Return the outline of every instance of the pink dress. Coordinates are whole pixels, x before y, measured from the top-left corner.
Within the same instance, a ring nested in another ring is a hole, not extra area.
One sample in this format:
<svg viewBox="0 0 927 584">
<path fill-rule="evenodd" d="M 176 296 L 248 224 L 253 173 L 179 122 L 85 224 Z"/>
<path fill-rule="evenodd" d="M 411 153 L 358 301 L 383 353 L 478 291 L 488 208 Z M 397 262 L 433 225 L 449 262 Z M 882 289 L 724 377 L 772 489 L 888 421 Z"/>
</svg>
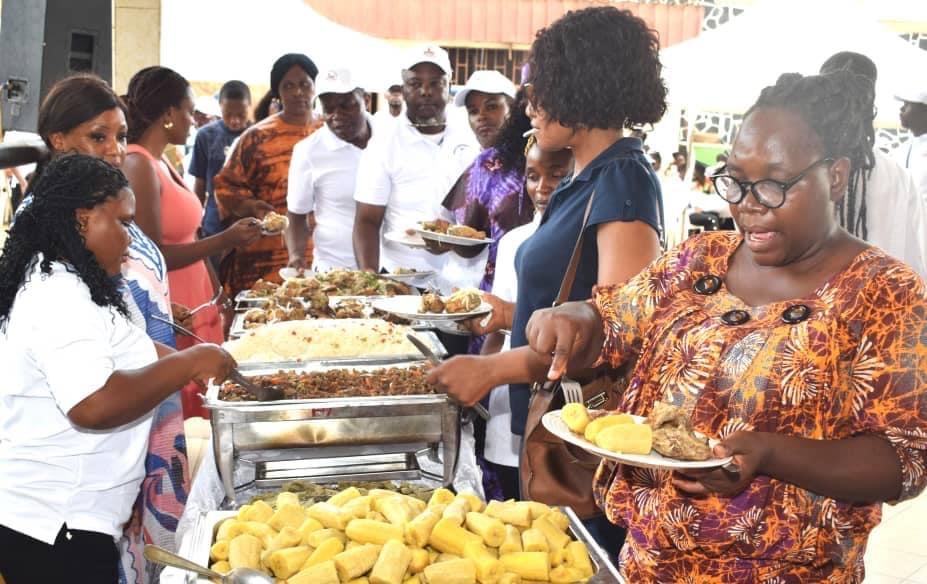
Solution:
<svg viewBox="0 0 927 584">
<path fill-rule="evenodd" d="M 175 245 L 193 243 L 202 220 L 203 208 L 197 196 L 185 186 L 181 177 L 167 164 L 159 161 L 140 145 L 130 144 L 127 152 L 144 155 L 153 166 L 160 183 L 160 207 L 162 232 L 161 245 Z M 192 309 L 210 301 L 215 293 L 205 262 L 201 260 L 168 272 L 168 279 L 171 301 Z M 217 306 L 211 305 L 194 314 L 193 332 L 210 342 L 220 344 L 224 340 L 221 319 Z M 186 348 L 197 342 L 183 335 L 177 335 L 178 349 Z"/>
</svg>

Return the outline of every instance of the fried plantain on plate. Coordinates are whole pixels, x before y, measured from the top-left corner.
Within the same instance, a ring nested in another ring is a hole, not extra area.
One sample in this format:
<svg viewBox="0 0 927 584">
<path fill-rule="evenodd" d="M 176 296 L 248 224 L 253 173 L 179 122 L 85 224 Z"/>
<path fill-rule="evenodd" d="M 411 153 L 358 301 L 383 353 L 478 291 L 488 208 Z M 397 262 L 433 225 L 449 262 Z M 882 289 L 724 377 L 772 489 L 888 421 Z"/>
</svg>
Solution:
<svg viewBox="0 0 927 584">
<path fill-rule="evenodd" d="M 653 449 L 661 455 L 668 457 L 686 461 L 701 461 L 711 459 L 712 453 L 707 438 L 696 435 L 692 429 L 687 412 L 683 408 L 663 402 L 657 401 L 647 418 L 647 423 L 653 428 Z"/>
</svg>

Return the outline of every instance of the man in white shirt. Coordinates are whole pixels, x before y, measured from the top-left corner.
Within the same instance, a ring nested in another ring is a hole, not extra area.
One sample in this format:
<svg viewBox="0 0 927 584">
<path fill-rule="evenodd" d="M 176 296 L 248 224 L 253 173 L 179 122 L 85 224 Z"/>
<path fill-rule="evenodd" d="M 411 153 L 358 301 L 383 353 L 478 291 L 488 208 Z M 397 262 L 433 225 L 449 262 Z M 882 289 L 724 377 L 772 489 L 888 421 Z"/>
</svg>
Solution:
<svg viewBox="0 0 927 584">
<path fill-rule="evenodd" d="M 379 109 L 373 116 L 373 125 L 375 132 L 379 132 L 387 130 L 401 118 L 405 113 L 405 106 L 402 95 L 402 87 L 401 82 L 390 86 L 384 94 L 386 106 Z"/>
<path fill-rule="evenodd" d="M 895 96 L 903 102 L 900 112 L 901 125 L 912 132 L 913 138 L 907 143 L 902 145 L 897 151 L 899 163 L 910 172 L 921 197 L 927 203 L 927 85 L 922 89 Z"/>
<path fill-rule="evenodd" d="M 840 223 L 854 235 L 880 248 L 909 265 L 923 277 L 927 277 L 927 216 L 925 212 L 924 193 L 919 194 L 911 176 L 897 162 L 877 148 L 873 148 L 873 166 L 868 173 L 864 170 L 854 193 L 848 193 L 838 208 Z M 821 67 L 820 73 L 825 74 L 841 70 L 847 70 L 867 78 L 875 85 L 877 77 L 877 68 L 873 61 L 860 53 L 845 51 L 834 54 Z"/>
<path fill-rule="evenodd" d="M 287 202 L 289 223 L 285 233 L 290 267 L 306 268 L 305 252 L 309 236 L 313 238 L 313 270 L 324 271 L 339 268 L 357 268 L 352 245 L 352 233 L 355 217 L 355 181 L 361 157 L 373 133 L 371 120 L 365 109 L 365 92 L 353 82 L 350 71 L 342 69 L 324 71 L 317 79 L 316 90 L 322 108 L 325 125 L 295 146 L 289 168 Z M 314 214 L 315 222 L 314 230 L 310 227 L 309 214 Z"/>
<path fill-rule="evenodd" d="M 446 108 L 449 102 L 448 79 L 451 69 L 447 52 L 437 46 L 423 46 L 412 50 L 402 74 L 406 113 L 390 131 L 376 137 L 363 154 L 358 171 L 355 198 L 357 205 L 353 235 L 354 251 L 360 269 L 378 271 L 381 267 L 391 271 L 401 268 L 440 271 L 445 258 L 390 241 L 421 221 L 432 220 L 440 216 L 442 200 L 460 174 L 478 153 L 478 145 L 469 126 L 456 124 L 446 118 Z"/>
</svg>

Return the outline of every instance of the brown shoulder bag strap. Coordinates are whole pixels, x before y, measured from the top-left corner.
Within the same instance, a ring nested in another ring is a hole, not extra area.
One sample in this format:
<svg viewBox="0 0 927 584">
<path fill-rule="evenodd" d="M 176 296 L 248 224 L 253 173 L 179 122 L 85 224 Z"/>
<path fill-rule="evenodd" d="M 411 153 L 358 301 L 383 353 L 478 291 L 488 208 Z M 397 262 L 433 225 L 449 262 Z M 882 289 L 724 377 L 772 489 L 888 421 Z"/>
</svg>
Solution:
<svg viewBox="0 0 927 584">
<path fill-rule="evenodd" d="M 554 301 L 553 306 L 558 306 L 568 301 L 569 297 L 575 278 L 581 254 L 585 232 L 596 192 L 594 188 L 585 207 L 584 214 L 580 230 L 566 271 L 564 276 L 558 293 Z"/>
</svg>

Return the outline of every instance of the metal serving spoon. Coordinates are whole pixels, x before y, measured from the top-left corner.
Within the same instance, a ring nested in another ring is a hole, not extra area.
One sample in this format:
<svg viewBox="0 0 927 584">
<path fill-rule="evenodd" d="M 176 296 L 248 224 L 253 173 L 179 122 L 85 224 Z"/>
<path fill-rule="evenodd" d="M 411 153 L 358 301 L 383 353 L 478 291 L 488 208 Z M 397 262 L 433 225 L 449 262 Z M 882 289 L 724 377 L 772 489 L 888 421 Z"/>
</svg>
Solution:
<svg viewBox="0 0 927 584">
<path fill-rule="evenodd" d="M 224 584 L 275 584 L 275 580 L 266 574 L 250 568 L 235 568 L 225 575 L 220 574 L 214 571 L 199 565 L 156 545 L 147 544 L 144 549 L 144 557 L 148 560 L 160 564 L 193 572 Z"/>
<path fill-rule="evenodd" d="M 441 362 L 435 354 L 423 341 L 413 334 L 407 333 L 407 338 L 427 359 L 432 365 L 436 366 L 441 364 Z M 488 421 L 490 417 L 488 410 L 481 403 L 476 403 L 471 409 L 484 420 Z"/>
<path fill-rule="evenodd" d="M 260 386 L 252 382 L 244 376 L 241 373 L 236 367 L 230 370 L 228 377 L 234 382 L 241 386 L 250 393 L 259 401 L 274 401 L 282 399 L 285 397 L 284 391 L 277 386 L 265 387 Z M 177 331 L 194 339 L 202 343 L 209 343 L 182 325 L 152 314 L 151 318 L 158 321 L 169 325 Z"/>
</svg>

